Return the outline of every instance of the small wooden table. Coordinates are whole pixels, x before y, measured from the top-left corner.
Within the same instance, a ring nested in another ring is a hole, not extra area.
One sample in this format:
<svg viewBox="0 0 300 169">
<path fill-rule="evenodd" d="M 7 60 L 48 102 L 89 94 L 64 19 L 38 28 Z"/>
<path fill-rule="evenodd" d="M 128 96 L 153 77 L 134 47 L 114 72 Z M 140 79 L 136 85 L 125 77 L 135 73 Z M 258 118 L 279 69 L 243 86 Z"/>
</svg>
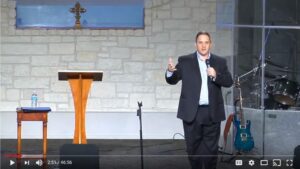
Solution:
<svg viewBox="0 0 300 169">
<path fill-rule="evenodd" d="M 18 158 L 20 158 L 22 157 L 21 152 L 21 122 L 24 121 L 42 121 L 43 123 L 43 156 L 44 160 L 46 158 L 47 150 L 47 130 L 48 112 L 50 112 L 52 110 L 48 107 L 38 107 L 34 108 L 30 107 L 20 107 L 22 108 L 17 108 L 17 128 L 18 126 L 17 133 L 17 137 L 18 141 L 17 150 Z"/>
</svg>

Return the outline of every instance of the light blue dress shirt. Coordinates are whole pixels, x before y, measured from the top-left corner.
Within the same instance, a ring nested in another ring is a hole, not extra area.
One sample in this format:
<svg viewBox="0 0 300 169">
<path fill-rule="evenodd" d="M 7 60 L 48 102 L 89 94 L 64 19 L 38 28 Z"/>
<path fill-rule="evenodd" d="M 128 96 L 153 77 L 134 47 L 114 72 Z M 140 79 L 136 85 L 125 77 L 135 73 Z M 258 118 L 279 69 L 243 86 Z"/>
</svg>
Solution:
<svg viewBox="0 0 300 169">
<path fill-rule="evenodd" d="M 207 66 L 204 57 L 199 54 L 197 50 L 197 59 L 199 64 L 199 68 L 201 76 L 202 82 L 200 93 L 199 105 L 209 105 L 209 100 L 208 85 L 208 81 Z M 208 58 L 209 59 L 210 57 L 210 53 Z"/>
</svg>

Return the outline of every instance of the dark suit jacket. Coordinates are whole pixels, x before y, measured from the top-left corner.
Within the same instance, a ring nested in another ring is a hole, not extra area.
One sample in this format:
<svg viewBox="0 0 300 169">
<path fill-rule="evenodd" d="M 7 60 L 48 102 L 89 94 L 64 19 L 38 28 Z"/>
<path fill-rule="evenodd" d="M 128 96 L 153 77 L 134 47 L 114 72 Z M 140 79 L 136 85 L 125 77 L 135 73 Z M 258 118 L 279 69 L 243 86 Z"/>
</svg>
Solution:
<svg viewBox="0 0 300 169">
<path fill-rule="evenodd" d="M 178 62 L 176 66 L 177 71 L 173 72 L 172 76 L 166 79 L 167 83 L 172 84 L 177 84 L 178 81 L 182 80 L 182 85 L 177 117 L 187 122 L 193 121 L 196 115 L 199 103 L 200 93 L 202 81 L 196 52 L 191 54 L 184 56 L 179 57 Z M 230 73 L 228 70 L 225 59 L 215 55 L 211 54 L 209 61 L 211 66 L 215 69 L 217 75 L 215 81 L 212 81 L 209 77 L 208 80 L 209 105 L 209 113 L 213 122 L 219 122 L 225 120 L 225 116 L 224 105 L 222 94 L 221 87 L 230 87 L 233 83 L 233 81 Z"/>
</svg>

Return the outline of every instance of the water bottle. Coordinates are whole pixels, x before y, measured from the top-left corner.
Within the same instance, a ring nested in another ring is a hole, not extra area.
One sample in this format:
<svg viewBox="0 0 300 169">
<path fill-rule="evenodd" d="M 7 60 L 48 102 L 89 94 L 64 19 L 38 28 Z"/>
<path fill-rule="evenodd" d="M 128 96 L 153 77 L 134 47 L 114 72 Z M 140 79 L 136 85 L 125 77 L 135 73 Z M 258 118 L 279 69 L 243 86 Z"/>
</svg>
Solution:
<svg viewBox="0 0 300 169">
<path fill-rule="evenodd" d="M 37 107 L 37 103 L 38 99 L 37 95 L 35 91 L 34 90 L 31 96 L 31 107 Z"/>
</svg>

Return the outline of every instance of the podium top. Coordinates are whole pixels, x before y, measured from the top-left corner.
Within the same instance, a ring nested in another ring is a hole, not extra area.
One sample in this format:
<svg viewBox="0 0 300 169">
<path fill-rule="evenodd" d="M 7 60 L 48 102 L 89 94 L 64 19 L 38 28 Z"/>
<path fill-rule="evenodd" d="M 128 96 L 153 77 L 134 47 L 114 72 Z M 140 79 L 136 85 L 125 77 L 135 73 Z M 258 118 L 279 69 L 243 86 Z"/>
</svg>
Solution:
<svg viewBox="0 0 300 169">
<path fill-rule="evenodd" d="M 59 80 L 77 79 L 79 79 L 81 74 L 81 78 L 84 79 L 93 79 L 95 81 L 102 81 L 103 72 L 101 71 L 85 70 L 59 70 L 58 75 Z"/>
</svg>

